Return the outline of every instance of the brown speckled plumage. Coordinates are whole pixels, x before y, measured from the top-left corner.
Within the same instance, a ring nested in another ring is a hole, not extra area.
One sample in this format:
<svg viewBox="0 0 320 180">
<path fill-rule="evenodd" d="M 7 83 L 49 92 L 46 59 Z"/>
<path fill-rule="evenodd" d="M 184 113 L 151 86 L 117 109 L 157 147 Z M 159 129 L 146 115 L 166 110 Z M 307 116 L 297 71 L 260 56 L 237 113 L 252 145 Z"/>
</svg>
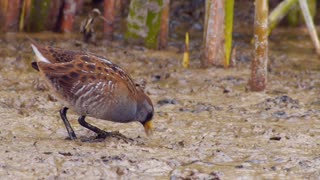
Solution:
<svg viewBox="0 0 320 180">
<path fill-rule="evenodd" d="M 127 122 L 138 121 L 144 125 L 147 133 L 151 132 L 151 121 L 153 114 L 153 107 L 152 102 L 139 86 L 136 86 L 130 76 L 124 72 L 121 68 L 105 58 L 91 53 L 65 50 L 60 48 L 55 48 L 48 46 L 41 46 L 33 42 L 32 47 L 38 61 L 32 63 L 32 67 L 39 71 L 59 99 L 65 102 L 66 106 L 70 107 L 81 116 L 78 122 L 85 127 L 95 131 L 101 137 L 107 136 L 105 132 L 89 124 L 84 121 L 85 116 L 95 117 L 100 119 L 123 123 Z M 66 117 L 67 107 L 60 110 L 61 117 L 65 124 L 71 139 L 75 139 L 76 137 Z"/>
</svg>

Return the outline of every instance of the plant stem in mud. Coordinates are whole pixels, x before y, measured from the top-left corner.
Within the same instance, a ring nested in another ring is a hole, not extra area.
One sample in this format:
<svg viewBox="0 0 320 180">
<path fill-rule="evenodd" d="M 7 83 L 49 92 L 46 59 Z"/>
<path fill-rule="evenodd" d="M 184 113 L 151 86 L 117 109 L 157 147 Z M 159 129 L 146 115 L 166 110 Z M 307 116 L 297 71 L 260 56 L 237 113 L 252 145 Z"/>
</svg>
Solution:
<svg viewBox="0 0 320 180">
<path fill-rule="evenodd" d="M 251 67 L 251 76 L 249 82 L 250 90 L 253 91 L 261 91 L 265 90 L 267 82 L 267 74 L 268 52 L 268 0 L 256 0 L 255 3 L 255 12 L 254 33 L 255 55 L 254 59 L 252 60 Z"/>
<path fill-rule="evenodd" d="M 164 3 L 162 12 L 161 17 L 161 21 L 159 37 L 159 49 L 166 49 L 167 45 L 168 36 L 168 32 L 169 28 L 168 29 L 169 24 L 170 6 L 170 0 L 164 0 L 163 3 Z"/>
<path fill-rule="evenodd" d="M 320 55 L 320 45 L 318 37 L 317 32 L 314 25 L 313 20 L 310 13 L 306 0 L 299 0 L 299 2 L 302 12 L 303 15 L 308 29 L 310 35 L 315 47 L 316 51 L 317 54 Z"/>
<path fill-rule="evenodd" d="M 19 21 L 19 17 L 21 4 L 20 0 L 1 0 L 0 3 L 0 22 L 2 25 L 0 29 L 0 31 L 8 32 L 8 31 L 12 32 L 16 32 L 18 29 Z"/>
<path fill-rule="evenodd" d="M 161 18 L 161 14 L 164 0 L 148 0 L 148 7 L 147 5 L 148 10 L 146 22 L 146 26 L 148 30 L 147 35 L 145 39 L 145 43 L 146 47 L 154 49 L 157 49 L 158 47 L 158 38 L 160 30 Z"/>
<path fill-rule="evenodd" d="M 113 26 L 115 18 L 115 0 L 105 0 L 104 3 L 104 17 L 106 21 L 105 23 L 104 21 L 104 35 L 107 40 L 113 40 L 113 34 L 114 30 Z"/>
<path fill-rule="evenodd" d="M 189 66 L 190 61 L 189 52 L 189 34 L 190 33 L 186 32 L 185 39 L 185 47 L 184 51 L 182 64 L 184 68 L 188 68 Z"/>
<path fill-rule="evenodd" d="M 234 0 L 226 0 L 225 3 L 225 29 L 224 27 L 225 35 L 225 57 L 225 62 L 224 66 L 227 67 L 230 65 L 230 58 L 232 46 L 232 38 L 233 24 L 234 6 Z"/>
<path fill-rule="evenodd" d="M 207 67 L 211 65 L 222 66 L 224 65 L 224 56 L 225 52 L 224 45 L 224 27 L 224 17 L 225 15 L 224 0 L 207 0 L 206 2 L 205 25 L 203 44 L 204 48 L 204 52 L 203 52 L 201 60 L 202 66 Z"/>
<path fill-rule="evenodd" d="M 31 0 L 23 0 L 21 10 L 20 18 L 19 27 L 19 31 L 22 32 L 24 30 L 26 22 L 30 14 L 31 8 Z"/>
<path fill-rule="evenodd" d="M 290 10 L 287 16 L 287 19 L 290 26 L 296 26 L 303 23 L 304 22 L 302 13 L 300 7 L 299 9 L 299 5 L 298 0 L 297 1 L 297 2 Z M 317 0 L 306 0 L 308 5 L 309 10 L 312 17 L 313 20 L 316 14 L 317 6 Z"/>
<path fill-rule="evenodd" d="M 29 32 L 37 32 L 46 30 L 53 31 L 57 31 L 57 24 L 59 17 L 60 9 L 64 1 L 60 0 L 51 1 L 49 0 L 25 0 L 24 2 L 24 6 L 22 11 L 24 11 L 21 15 L 20 19 L 23 19 L 24 23 L 22 21 L 20 24 L 20 31 L 25 30 Z"/>
<path fill-rule="evenodd" d="M 73 24 L 75 16 L 77 4 L 77 0 L 65 0 L 65 3 L 63 8 L 63 12 L 62 23 L 61 28 L 62 32 L 68 33 L 72 32 L 73 28 Z"/>
<path fill-rule="evenodd" d="M 129 14 L 127 20 L 127 31 L 124 37 L 128 40 L 134 40 L 139 42 L 139 39 L 144 39 L 145 46 L 153 49 L 157 49 L 159 44 L 158 38 L 160 30 L 161 18 L 161 14 L 163 7 L 163 2 L 166 0 L 131 0 Z"/>
<path fill-rule="evenodd" d="M 298 2 L 298 0 L 284 0 L 275 8 L 273 10 L 270 14 L 269 17 L 269 22 L 268 33 L 269 35 L 272 31 L 278 24 L 289 12 Z"/>
</svg>

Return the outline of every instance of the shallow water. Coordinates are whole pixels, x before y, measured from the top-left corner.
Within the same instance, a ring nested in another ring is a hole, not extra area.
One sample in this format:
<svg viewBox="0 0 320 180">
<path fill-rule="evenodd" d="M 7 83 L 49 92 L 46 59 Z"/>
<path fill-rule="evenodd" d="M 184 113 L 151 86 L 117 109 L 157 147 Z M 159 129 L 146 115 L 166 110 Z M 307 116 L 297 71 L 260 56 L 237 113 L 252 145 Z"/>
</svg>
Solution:
<svg viewBox="0 0 320 180">
<path fill-rule="evenodd" d="M 187 70 L 181 67 L 182 55 L 177 47 L 171 47 L 166 51 L 157 51 L 147 50 L 141 47 L 125 45 L 121 42 L 105 43 L 98 46 L 80 44 L 70 39 L 79 37 L 45 33 L 31 35 L 41 43 L 76 50 L 84 49 L 106 57 L 122 67 L 136 80 L 143 79 L 147 80 L 146 91 L 152 99 L 156 112 L 154 117 L 155 133 L 148 139 L 144 134 L 143 128 L 139 123 L 120 124 L 89 118 L 88 121 L 107 131 L 118 131 L 130 139 L 126 141 L 113 138 L 108 138 L 102 141 L 89 140 L 94 134 L 77 123 L 77 115 L 70 111 L 68 115 L 79 139 L 75 141 L 66 140 L 67 133 L 58 113 L 61 105 L 49 92 L 47 87 L 31 67 L 30 63 L 34 57 L 25 34 L 8 34 L 0 37 L 0 55 L 1 59 L 0 74 L 0 113 L 1 117 L 0 126 L 0 177 L 8 179 L 24 179 L 36 177 L 42 179 L 67 178 L 82 179 L 86 178 L 161 179 L 182 179 L 186 178 L 195 179 L 255 179 L 259 177 L 269 179 L 286 179 L 297 178 L 316 179 L 320 177 L 320 123 L 319 116 L 320 60 L 310 49 L 312 45 L 305 31 L 300 29 L 290 34 L 285 30 L 279 30 L 270 40 L 270 70 L 267 90 L 263 92 L 247 92 L 246 87 L 250 72 L 251 44 L 237 41 L 237 63 L 235 67 L 228 69 L 213 68 L 205 69 L 200 68 L 198 49 L 192 51 L 191 67 Z M 302 34 L 302 38 L 295 38 L 297 34 Z"/>
</svg>

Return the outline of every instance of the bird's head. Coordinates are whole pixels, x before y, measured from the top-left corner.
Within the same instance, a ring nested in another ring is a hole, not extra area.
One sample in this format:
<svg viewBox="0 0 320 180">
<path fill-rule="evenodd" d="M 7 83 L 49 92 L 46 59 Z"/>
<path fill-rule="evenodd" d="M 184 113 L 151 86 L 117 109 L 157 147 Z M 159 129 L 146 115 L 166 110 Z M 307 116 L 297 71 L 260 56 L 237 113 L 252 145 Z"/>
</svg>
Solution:
<svg viewBox="0 0 320 180">
<path fill-rule="evenodd" d="M 148 136 L 151 135 L 152 135 L 153 131 L 152 119 L 154 114 L 154 110 L 153 105 L 149 97 L 142 91 L 140 93 L 139 91 L 138 102 L 136 117 L 137 122 L 138 121 L 144 126 L 145 132 Z"/>
</svg>

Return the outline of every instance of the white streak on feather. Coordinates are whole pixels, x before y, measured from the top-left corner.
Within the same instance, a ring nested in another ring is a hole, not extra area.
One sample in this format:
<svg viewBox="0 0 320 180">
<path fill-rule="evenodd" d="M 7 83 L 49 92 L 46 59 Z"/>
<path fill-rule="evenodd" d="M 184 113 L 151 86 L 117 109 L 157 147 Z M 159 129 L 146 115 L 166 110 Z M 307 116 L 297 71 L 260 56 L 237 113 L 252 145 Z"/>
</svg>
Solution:
<svg viewBox="0 0 320 180">
<path fill-rule="evenodd" d="M 110 60 L 100 57 L 99 57 L 95 56 L 102 61 L 103 62 L 104 62 L 109 65 L 113 65 L 113 64 Z"/>
<path fill-rule="evenodd" d="M 47 63 L 52 63 L 50 61 L 41 54 L 37 47 L 32 44 L 31 45 L 31 46 L 33 50 L 33 52 L 34 52 L 36 56 L 38 61 L 46 62 Z"/>
<path fill-rule="evenodd" d="M 98 82 L 95 87 L 97 89 L 101 88 L 102 86 L 102 82 Z"/>
<path fill-rule="evenodd" d="M 102 106 L 100 105 L 104 103 L 101 103 L 104 101 L 103 97 L 99 96 L 101 95 L 96 95 L 98 96 L 93 97 L 89 100 L 92 100 L 90 102 L 90 106 L 94 108 L 99 108 L 97 107 Z"/>
<path fill-rule="evenodd" d="M 88 84 L 88 85 L 84 87 L 86 88 L 82 90 L 80 91 L 83 92 L 84 90 L 88 90 L 82 95 L 81 94 L 77 100 L 76 99 L 75 105 L 79 110 L 82 113 L 86 114 L 88 112 L 83 112 L 87 107 L 88 106 L 87 102 L 88 100 L 88 96 L 87 98 L 88 94 L 90 97 L 90 93 L 94 90 L 94 87 L 92 86 L 91 85 L 93 84 Z M 87 89 L 89 86 L 91 86 L 90 88 L 91 89 L 88 89 Z"/>
<path fill-rule="evenodd" d="M 88 92 L 84 92 L 86 93 L 81 96 L 82 97 L 86 98 L 86 97 L 91 94 L 94 89 L 95 88 L 91 86 L 89 90 L 86 91 Z"/>
<path fill-rule="evenodd" d="M 124 73 L 124 72 L 120 67 L 116 66 L 115 67 L 116 69 Z"/>
<path fill-rule="evenodd" d="M 82 92 L 86 87 L 84 84 L 82 87 L 75 92 L 75 95 L 78 96 L 78 94 Z"/>
</svg>

